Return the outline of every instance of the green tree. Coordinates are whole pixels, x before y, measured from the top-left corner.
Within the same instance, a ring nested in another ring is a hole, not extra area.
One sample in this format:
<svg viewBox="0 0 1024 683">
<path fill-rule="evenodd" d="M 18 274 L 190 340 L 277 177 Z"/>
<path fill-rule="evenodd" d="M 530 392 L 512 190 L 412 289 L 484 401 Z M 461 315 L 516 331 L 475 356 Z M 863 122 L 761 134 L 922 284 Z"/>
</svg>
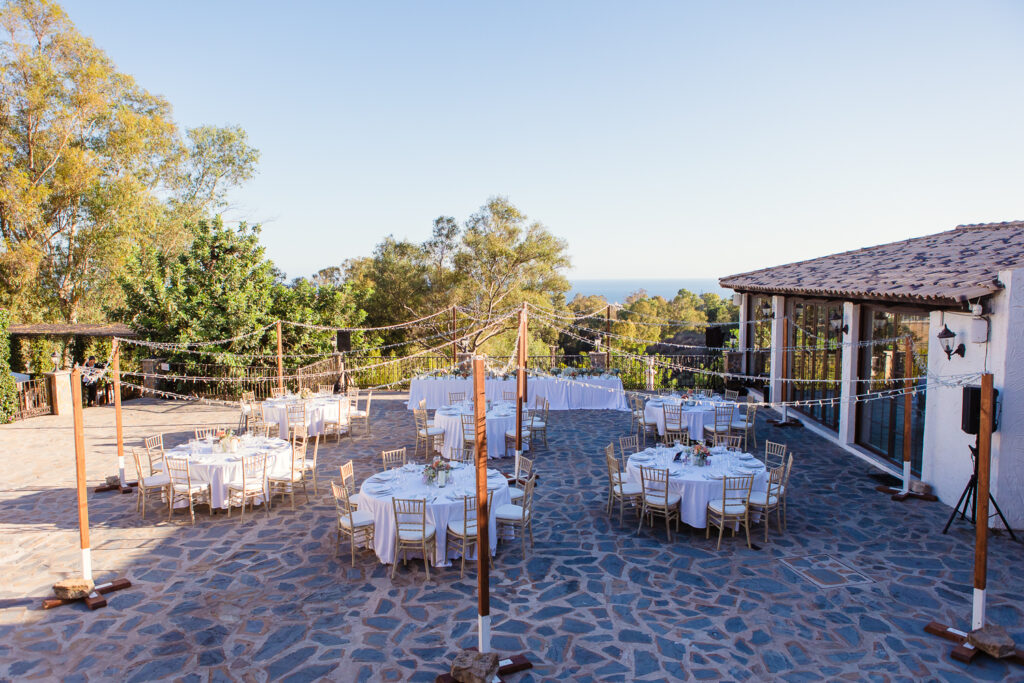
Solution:
<svg viewBox="0 0 1024 683">
<path fill-rule="evenodd" d="M 10 317 L 8 311 L 0 309 L 0 423 L 8 423 L 14 420 L 18 410 L 17 390 L 13 375 L 11 374 L 10 357 L 11 344 L 8 330 L 10 321 Z"/>
<path fill-rule="evenodd" d="M 125 260 L 137 245 L 184 246 L 189 236 L 181 232 L 182 219 L 190 219 L 222 204 L 226 188 L 251 176 L 257 157 L 240 129 L 202 127 L 187 132 L 184 139 L 172 119 L 168 101 L 147 92 L 129 76 L 119 72 L 104 53 L 76 30 L 63 10 L 51 0 L 11 0 L 0 7 L 0 151 L 0 302 L 24 320 L 58 319 L 69 322 L 102 318 L 102 303 L 119 294 L 117 279 L 124 272 Z"/>
</svg>

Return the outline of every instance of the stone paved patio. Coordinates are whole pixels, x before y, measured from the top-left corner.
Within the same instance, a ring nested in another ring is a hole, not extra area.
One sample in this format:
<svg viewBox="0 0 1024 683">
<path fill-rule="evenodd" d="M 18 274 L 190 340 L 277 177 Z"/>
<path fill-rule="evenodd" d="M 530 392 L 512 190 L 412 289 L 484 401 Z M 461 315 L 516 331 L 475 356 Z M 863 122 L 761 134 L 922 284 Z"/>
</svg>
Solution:
<svg viewBox="0 0 1024 683">
<path fill-rule="evenodd" d="M 491 581 L 495 648 L 508 652 L 528 650 L 537 667 L 515 681 L 716 680 L 1004 680 L 1024 677 L 1024 671 L 991 661 L 969 668 L 949 660 L 947 646 L 921 630 L 933 618 L 964 626 L 970 614 L 972 527 L 958 522 L 946 537 L 939 533 L 950 509 L 935 503 L 895 503 L 875 491 L 870 468 L 803 429 L 775 430 L 762 425 L 758 436 L 788 442 L 796 455 L 787 535 L 749 551 L 739 539 L 726 539 L 719 553 L 701 532 L 689 531 L 666 545 L 663 532 L 635 533 L 635 519 L 620 527 L 604 515 L 605 473 L 602 446 L 628 430 L 629 416 L 599 411 L 551 413 L 550 448 L 538 452 L 536 545 L 524 561 L 516 544 L 500 547 Z M 200 514 L 195 528 L 153 514 L 139 519 L 133 495 L 89 494 L 96 579 L 125 575 L 135 586 L 110 596 L 110 607 L 91 613 L 78 604 L 44 612 L 38 606 L 54 581 L 78 574 L 78 557 L 70 419 L 49 416 L 0 427 L 0 461 L 4 474 L 0 507 L 0 679 L 234 680 L 433 680 L 458 649 L 475 643 L 475 571 L 459 581 L 457 569 L 439 569 L 426 585 L 420 561 L 400 568 L 394 582 L 372 555 L 363 553 L 352 570 L 347 550 L 334 549 L 333 505 L 324 486 L 345 459 L 354 458 L 359 481 L 377 469 L 379 449 L 413 444 L 412 419 L 398 394 L 374 399 L 373 434 L 320 449 L 321 495 L 291 511 L 285 506 L 239 519 Z M 990 618 L 1024 643 L 1024 547 L 997 534 L 990 548 Z M 170 445 L 188 438 L 195 423 L 235 423 L 234 410 L 140 399 L 126 403 L 127 444 L 161 430 Z M 113 413 L 109 407 L 86 410 L 89 479 L 95 484 L 114 470 Z M 796 572 L 812 572 L 832 588 L 823 588 Z"/>
</svg>

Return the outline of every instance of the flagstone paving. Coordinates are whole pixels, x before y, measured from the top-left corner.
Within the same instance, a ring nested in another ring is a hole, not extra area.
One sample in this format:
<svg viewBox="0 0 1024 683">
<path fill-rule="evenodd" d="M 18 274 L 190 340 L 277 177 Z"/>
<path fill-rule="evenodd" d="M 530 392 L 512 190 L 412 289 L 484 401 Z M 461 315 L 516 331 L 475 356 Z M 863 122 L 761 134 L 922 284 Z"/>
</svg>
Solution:
<svg viewBox="0 0 1024 683">
<path fill-rule="evenodd" d="M 940 533 L 949 509 L 937 503 L 896 503 L 875 491 L 870 467 L 804 429 L 759 428 L 759 437 L 787 442 L 795 454 L 787 532 L 750 551 L 740 539 L 725 538 L 721 551 L 694 529 L 666 544 L 663 532 L 637 531 L 629 516 L 622 527 L 604 515 L 605 471 L 602 446 L 628 431 L 629 415 L 600 411 L 551 413 L 549 447 L 538 450 L 535 545 L 524 560 L 517 543 L 499 547 L 490 581 L 494 647 L 505 653 L 527 651 L 537 667 L 514 681 L 806 680 L 943 681 L 1021 679 L 1024 671 L 988 659 L 970 668 L 950 660 L 946 644 L 921 630 L 932 619 L 964 627 L 970 616 L 973 527 L 957 521 L 947 536 Z M 434 680 L 458 649 L 475 644 L 476 571 L 459 580 L 457 569 L 438 569 L 427 583 L 420 560 L 400 568 L 394 581 L 372 555 L 364 552 L 350 568 L 347 547 L 336 550 L 328 482 L 345 459 L 354 459 L 359 481 L 378 469 L 380 449 L 413 444 L 412 418 L 396 394 L 374 398 L 373 433 L 320 448 L 320 494 L 290 510 L 286 504 L 239 519 L 200 514 L 194 529 L 180 518 L 170 523 L 153 507 L 144 522 L 136 513 L 134 495 L 89 493 L 89 510 L 97 580 L 123 575 L 133 588 L 109 595 L 109 607 L 91 613 L 80 604 L 41 611 L 51 583 L 79 573 L 70 419 L 49 416 L 0 427 L 0 462 L 4 476 L 0 504 L 0 679 L 124 680 Z M 144 435 L 164 431 L 168 445 L 186 440 L 195 424 L 236 422 L 233 409 L 139 399 L 125 403 L 126 443 L 137 446 Z M 989 552 L 989 616 L 1024 644 L 1024 547 L 997 533 Z M 90 486 L 114 471 L 113 412 L 105 407 L 85 411 Z"/>
</svg>

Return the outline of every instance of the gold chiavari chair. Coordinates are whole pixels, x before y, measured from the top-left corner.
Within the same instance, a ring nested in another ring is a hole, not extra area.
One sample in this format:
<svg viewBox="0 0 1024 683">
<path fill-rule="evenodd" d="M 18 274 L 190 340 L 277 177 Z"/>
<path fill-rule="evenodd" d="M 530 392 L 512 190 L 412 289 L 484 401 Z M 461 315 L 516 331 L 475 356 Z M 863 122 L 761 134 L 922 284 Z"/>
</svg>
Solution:
<svg viewBox="0 0 1024 683">
<path fill-rule="evenodd" d="M 365 407 L 361 409 L 358 406 L 358 392 L 356 395 L 354 407 L 350 412 L 350 419 L 353 424 L 358 421 L 362 423 L 363 431 L 364 435 L 369 436 L 371 432 L 370 420 L 373 391 L 371 390 L 366 393 L 366 398 Z"/>
<path fill-rule="evenodd" d="M 332 395 L 334 392 L 334 386 L 330 384 L 317 384 L 317 393 L 320 395 Z"/>
<path fill-rule="evenodd" d="M 464 496 L 463 503 L 463 515 L 462 519 L 448 521 L 446 536 L 446 551 L 452 548 L 461 552 L 461 558 L 460 579 L 464 576 L 466 558 L 470 550 L 478 546 L 477 495 Z M 489 490 L 487 494 L 487 511 L 492 510 L 493 491 Z M 489 552 L 489 548 L 482 551 Z"/>
<path fill-rule="evenodd" d="M 257 499 L 262 498 L 265 511 L 268 517 L 271 507 L 266 474 L 267 453 L 258 453 L 242 457 L 242 477 L 240 482 L 231 482 L 228 486 L 228 518 L 231 514 L 231 506 L 237 501 L 241 504 L 240 519 L 244 520 L 245 503 L 249 502 L 250 510 L 254 512 L 254 506 Z"/>
<path fill-rule="evenodd" d="M 451 449 L 448 459 L 454 462 L 460 462 L 472 465 L 474 456 L 474 450 L 465 448 L 466 447 L 455 447 Z"/>
<path fill-rule="evenodd" d="M 767 491 L 751 491 L 748 498 L 748 506 L 754 510 L 761 513 L 764 521 L 765 529 L 765 542 L 768 542 L 769 522 L 771 513 L 776 512 L 777 528 L 780 534 L 782 533 L 781 492 L 786 468 L 785 464 L 769 469 Z"/>
<path fill-rule="evenodd" d="M 533 476 L 534 460 L 523 456 L 521 452 L 517 452 L 515 456 L 515 460 L 512 480 L 509 487 L 510 499 L 513 503 L 518 503 L 525 495 L 525 491 L 518 487 L 525 484 L 525 482 Z"/>
<path fill-rule="evenodd" d="M 533 425 L 535 414 L 529 414 L 523 413 L 521 439 L 524 451 L 525 450 L 533 447 L 532 435 Z M 513 424 L 513 427 L 505 432 L 504 436 L 505 446 L 505 453 L 507 454 L 510 448 L 514 450 L 516 446 L 516 429 Z"/>
<path fill-rule="evenodd" d="M 342 535 L 348 536 L 350 542 L 351 564 L 354 568 L 355 549 L 357 545 L 363 545 L 369 550 L 373 550 L 375 527 L 374 521 L 370 514 L 358 510 L 356 506 L 352 501 L 347 486 L 338 486 L 335 482 L 331 482 L 332 492 L 335 500 L 337 517 L 336 524 L 336 540 L 339 551 Z"/>
<path fill-rule="evenodd" d="M 243 391 L 241 395 L 241 401 L 255 402 L 256 398 L 255 391 Z"/>
<path fill-rule="evenodd" d="M 730 390 L 726 389 L 723 393 L 724 399 L 727 401 L 737 401 L 739 397 L 738 391 L 734 390 Z"/>
<path fill-rule="evenodd" d="M 302 486 L 307 502 L 309 501 L 308 490 L 306 484 L 306 468 L 305 463 L 308 446 L 308 440 L 304 427 L 295 431 L 292 437 L 292 448 L 290 468 L 288 472 L 268 477 L 271 496 L 278 494 L 290 496 L 291 509 L 295 510 L 295 490 L 298 485 Z"/>
<path fill-rule="evenodd" d="M 453 405 L 461 402 L 466 400 L 466 392 L 448 392 L 448 404 Z"/>
<path fill-rule="evenodd" d="M 639 452 L 640 448 L 639 443 L 639 437 L 635 434 L 619 437 L 619 449 L 622 463 L 624 467 L 629 455 Z"/>
<path fill-rule="evenodd" d="M 744 450 L 749 450 L 748 445 L 751 440 L 755 449 L 757 447 L 756 434 L 756 414 L 758 409 L 756 405 L 748 405 L 738 419 L 734 419 L 731 423 L 731 430 L 734 434 L 738 432 L 743 435 Z"/>
<path fill-rule="evenodd" d="M 287 413 L 287 422 L 289 438 L 293 437 L 299 429 L 306 430 L 309 425 L 305 402 L 294 404 L 289 404 L 286 409 Z"/>
<path fill-rule="evenodd" d="M 669 473 L 667 469 L 640 466 L 641 480 L 642 505 L 637 533 L 641 530 L 645 519 L 650 518 L 652 527 L 656 516 L 664 518 L 668 542 L 672 540 L 670 521 L 674 519 L 676 523 L 676 529 L 678 533 L 680 515 L 679 506 L 681 498 L 680 494 L 674 493 L 669 490 Z"/>
<path fill-rule="evenodd" d="M 502 395 L 503 401 L 510 402 L 515 402 L 517 397 L 517 391 L 507 391 L 503 390 Z"/>
<path fill-rule="evenodd" d="M 547 447 L 547 431 L 549 407 L 549 403 L 547 399 L 541 399 L 538 396 L 538 402 L 543 401 L 533 414 L 530 415 L 530 439 L 531 447 L 538 442 L 536 438 L 539 434 L 543 439 L 544 446 Z"/>
<path fill-rule="evenodd" d="M 346 433 L 351 434 L 349 413 L 350 407 L 350 403 L 343 398 L 339 398 L 337 402 L 337 413 L 330 413 L 323 419 L 325 441 L 328 436 L 333 433 L 336 437 L 336 442 L 340 443 L 341 436 Z"/>
<path fill-rule="evenodd" d="M 468 415 L 464 414 L 461 417 L 462 443 L 463 449 L 475 450 L 476 438 L 475 428 L 476 428 L 475 416 L 471 414 Z"/>
<path fill-rule="evenodd" d="M 399 554 L 403 554 L 403 563 L 407 565 L 407 550 L 419 550 L 423 556 L 427 580 L 429 580 L 429 567 L 433 560 L 436 553 L 436 531 L 434 525 L 427 523 L 426 518 L 426 501 L 421 499 L 403 499 L 396 498 L 392 499 L 395 524 L 395 557 L 391 574 L 393 579 L 397 567 Z"/>
<path fill-rule="evenodd" d="M 348 492 L 348 499 L 353 508 L 358 508 L 360 503 L 361 495 L 356 492 L 353 461 L 349 460 L 340 466 L 340 473 L 342 484 Z"/>
<path fill-rule="evenodd" d="M 654 417 L 648 418 L 646 412 L 646 405 L 640 405 L 642 411 L 640 421 L 638 424 L 638 433 L 644 446 L 645 446 L 649 435 L 655 443 L 659 437 L 657 420 Z"/>
<path fill-rule="evenodd" d="M 684 438 L 684 433 L 687 429 L 683 424 L 681 405 L 669 404 L 664 404 L 662 408 L 665 424 L 664 433 L 662 439 L 663 443 L 672 444 L 678 442 L 682 443 Z"/>
<path fill-rule="evenodd" d="M 606 458 L 610 457 L 615 458 L 615 453 L 614 444 L 610 442 L 605 448 L 605 452 Z M 622 483 L 626 480 L 622 479 L 616 479 L 615 483 Z M 621 476 L 621 468 L 619 474 L 615 476 Z"/>
<path fill-rule="evenodd" d="M 402 466 L 406 464 L 407 460 L 406 447 L 392 450 L 385 450 L 381 452 L 383 471 Z"/>
<path fill-rule="evenodd" d="M 696 389 L 694 392 L 696 395 L 702 398 L 713 398 L 713 389 Z"/>
<path fill-rule="evenodd" d="M 615 457 L 606 451 L 606 463 L 608 471 L 609 488 L 606 513 L 611 516 L 614 502 L 618 500 L 620 511 L 620 527 L 623 521 L 624 508 L 627 501 L 636 508 L 642 497 L 642 487 L 626 481 L 618 461 Z M 610 444 L 609 449 L 613 450 Z"/>
<path fill-rule="evenodd" d="M 631 413 L 631 423 L 630 432 L 639 434 L 640 423 L 644 418 L 644 403 L 640 397 L 633 395 L 628 396 Z"/>
<path fill-rule="evenodd" d="M 715 434 L 713 445 L 716 447 L 723 446 L 729 449 L 737 451 L 742 450 L 743 444 L 743 437 L 739 435 L 723 434 Z"/>
<path fill-rule="evenodd" d="M 269 397 L 275 399 L 280 398 L 284 398 L 286 395 L 286 391 L 284 388 L 274 387 L 269 388 Z"/>
<path fill-rule="evenodd" d="M 199 440 L 214 437 L 219 427 L 213 426 L 207 426 L 203 427 L 196 427 L 194 430 L 195 438 Z"/>
<path fill-rule="evenodd" d="M 144 441 L 151 472 L 166 471 L 165 455 L 162 434 L 158 434 L 153 436 L 145 438 Z"/>
<path fill-rule="evenodd" d="M 195 525 L 194 503 L 210 503 L 211 488 L 209 483 L 192 483 L 188 459 L 182 458 L 166 458 L 166 462 L 170 481 L 169 521 L 173 520 L 174 504 L 179 501 L 187 501 L 192 525 Z M 213 511 L 211 506 L 211 515 Z"/>
<path fill-rule="evenodd" d="M 314 495 L 318 495 L 317 462 L 318 464 L 318 452 L 320 435 L 316 435 L 313 439 L 313 454 L 311 459 L 307 457 L 304 460 L 304 475 L 311 477 L 314 488 Z"/>
<path fill-rule="evenodd" d="M 424 447 L 425 458 L 429 459 L 432 453 L 439 450 L 437 443 L 439 439 L 443 442 L 445 432 L 443 428 L 429 425 L 426 410 L 416 409 L 413 411 L 416 431 L 416 441 L 414 453 L 414 457 L 418 457 L 420 445 Z"/>
<path fill-rule="evenodd" d="M 531 476 L 524 485 L 524 495 L 519 504 L 508 504 L 497 507 L 495 514 L 499 537 L 501 537 L 503 531 L 511 529 L 514 534 L 517 530 L 521 539 L 521 544 L 524 560 L 526 556 L 526 534 L 529 533 L 530 547 L 533 547 L 532 521 L 533 499 L 535 484 L 535 476 Z"/>
<path fill-rule="evenodd" d="M 765 446 L 763 462 L 768 469 L 784 463 L 787 450 L 787 445 L 770 441 L 766 441 Z"/>
<path fill-rule="evenodd" d="M 788 484 L 793 462 L 793 455 L 789 453 L 782 485 L 780 488 L 780 495 L 782 510 L 782 526 L 783 530 L 787 530 L 787 511 L 786 507 L 787 503 L 789 484 Z"/>
<path fill-rule="evenodd" d="M 151 464 L 149 475 L 144 474 L 139 454 L 137 449 L 133 448 L 131 450 L 138 477 L 138 484 L 137 511 L 141 510 L 143 520 L 145 519 L 146 507 L 146 495 L 150 492 L 159 492 L 165 495 L 167 489 L 170 485 L 170 479 L 166 472 L 162 471 L 154 471 Z"/>
<path fill-rule="evenodd" d="M 706 441 L 713 443 L 715 436 L 719 434 L 727 434 L 731 433 L 735 406 L 731 405 L 716 405 L 714 408 L 714 423 L 711 425 L 704 424 L 703 435 Z M 691 434 L 691 439 L 695 436 Z"/>
<path fill-rule="evenodd" d="M 710 538 L 710 528 L 716 525 L 719 529 L 718 543 L 715 549 L 720 549 L 721 541 L 726 525 L 741 524 L 745 527 L 748 549 L 750 545 L 749 510 L 748 500 L 750 496 L 755 475 L 743 475 L 722 478 L 722 497 L 708 501 L 707 511 L 706 538 Z M 735 528 L 732 535 L 735 536 Z"/>
</svg>

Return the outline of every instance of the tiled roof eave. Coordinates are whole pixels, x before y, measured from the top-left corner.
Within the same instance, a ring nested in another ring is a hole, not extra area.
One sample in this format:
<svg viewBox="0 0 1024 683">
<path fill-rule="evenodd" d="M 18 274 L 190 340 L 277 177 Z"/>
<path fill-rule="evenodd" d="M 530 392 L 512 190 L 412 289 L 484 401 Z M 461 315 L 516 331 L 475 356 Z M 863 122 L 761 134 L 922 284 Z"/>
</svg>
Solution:
<svg viewBox="0 0 1024 683">
<path fill-rule="evenodd" d="M 719 281 L 720 286 L 738 291 L 748 292 L 771 293 L 782 295 L 800 295 L 827 298 L 909 302 L 916 302 L 932 304 L 958 305 L 978 298 L 992 295 L 1002 289 L 997 284 L 968 286 L 941 294 L 929 294 L 923 295 L 908 291 L 895 291 L 887 292 L 817 287 L 777 285 L 765 285 L 743 282 L 739 280 L 725 278 Z"/>
</svg>

